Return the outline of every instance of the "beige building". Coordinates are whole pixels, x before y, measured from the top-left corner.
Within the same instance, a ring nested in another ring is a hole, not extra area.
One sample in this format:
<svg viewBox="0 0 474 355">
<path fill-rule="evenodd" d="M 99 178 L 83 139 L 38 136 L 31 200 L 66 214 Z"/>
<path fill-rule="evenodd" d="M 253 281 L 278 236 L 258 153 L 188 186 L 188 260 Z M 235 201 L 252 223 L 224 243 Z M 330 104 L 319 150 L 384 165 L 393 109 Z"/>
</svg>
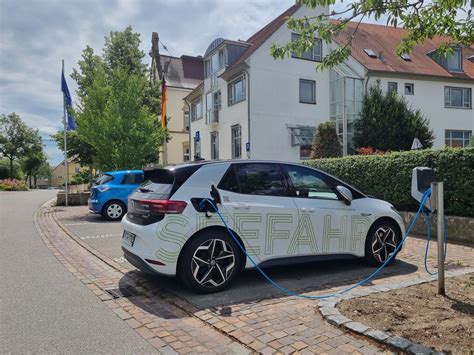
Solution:
<svg viewBox="0 0 474 355">
<path fill-rule="evenodd" d="M 59 164 L 53 168 L 52 172 L 51 187 L 58 187 L 64 185 L 65 181 L 65 175 L 64 160 Z M 77 163 L 73 162 L 73 158 L 68 158 L 68 182 L 71 182 L 74 175 L 78 173 L 84 169 Z"/>
<path fill-rule="evenodd" d="M 169 132 L 170 138 L 165 147 L 162 148 L 160 155 L 160 163 L 169 164 L 175 164 L 185 162 L 190 160 L 189 131 L 189 108 L 183 99 L 196 87 L 200 84 L 204 76 L 203 61 L 202 57 L 196 57 L 183 55 L 180 57 L 173 57 L 160 54 L 158 50 L 158 38 L 155 33 L 152 37 L 152 50 L 150 54 L 152 58 L 151 69 L 151 76 L 152 80 L 166 80 L 167 92 L 167 127 Z"/>
</svg>

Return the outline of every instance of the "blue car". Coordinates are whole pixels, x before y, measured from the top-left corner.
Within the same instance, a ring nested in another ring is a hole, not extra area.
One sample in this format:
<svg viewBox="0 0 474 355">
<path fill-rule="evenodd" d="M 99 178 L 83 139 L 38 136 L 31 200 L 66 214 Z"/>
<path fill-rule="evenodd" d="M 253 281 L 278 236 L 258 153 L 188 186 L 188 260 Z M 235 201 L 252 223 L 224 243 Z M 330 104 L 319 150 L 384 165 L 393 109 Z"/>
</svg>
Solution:
<svg viewBox="0 0 474 355">
<path fill-rule="evenodd" d="M 131 193 L 143 183 L 145 173 L 141 170 L 127 170 L 125 171 L 118 171 L 106 172 L 97 180 L 96 184 L 91 189 L 91 194 L 88 203 L 89 208 L 92 213 L 102 214 L 107 220 L 114 221 L 121 220 L 127 211 L 128 197 Z"/>
</svg>

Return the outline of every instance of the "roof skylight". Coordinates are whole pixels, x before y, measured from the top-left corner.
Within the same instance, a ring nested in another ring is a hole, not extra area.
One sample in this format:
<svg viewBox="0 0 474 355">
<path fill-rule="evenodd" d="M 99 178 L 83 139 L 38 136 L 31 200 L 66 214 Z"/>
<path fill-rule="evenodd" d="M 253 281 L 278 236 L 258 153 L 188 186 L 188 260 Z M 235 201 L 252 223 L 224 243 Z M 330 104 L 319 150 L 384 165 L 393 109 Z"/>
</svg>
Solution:
<svg viewBox="0 0 474 355">
<path fill-rule="evenodd" d="M 409 54 L 407 53 L 402 53 L 401 56 L 402 59 L 406 61 L 411 61 L 411 58 Z"/>
<path fill-rule="evenodd" d="M 377 58 L 377 56 L 375 52 L 371 49 L 364 49 L 364 51 L 369 57 L 373 58 Z"/>
</svg>

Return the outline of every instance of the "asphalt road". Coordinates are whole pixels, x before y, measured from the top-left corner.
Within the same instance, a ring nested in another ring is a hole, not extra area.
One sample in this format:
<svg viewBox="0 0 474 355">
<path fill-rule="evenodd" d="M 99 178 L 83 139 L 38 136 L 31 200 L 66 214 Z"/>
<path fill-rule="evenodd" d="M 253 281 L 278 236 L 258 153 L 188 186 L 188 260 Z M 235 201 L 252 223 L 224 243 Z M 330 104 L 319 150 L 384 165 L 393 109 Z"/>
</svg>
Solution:
<svg viewBox="0 0 474 355">
<path fill-rule="evenodd" d="M 25 192 L 0 192 L 0 353 L 135 353 L 156 353 L 151 346 L 102 304 L 97 297 L 67 271 L 56 259 L 42 241 L 33 223 L 33 214 L 40 205 L 54 196 L 55 191 L 29 191 Z"/>
</svg>

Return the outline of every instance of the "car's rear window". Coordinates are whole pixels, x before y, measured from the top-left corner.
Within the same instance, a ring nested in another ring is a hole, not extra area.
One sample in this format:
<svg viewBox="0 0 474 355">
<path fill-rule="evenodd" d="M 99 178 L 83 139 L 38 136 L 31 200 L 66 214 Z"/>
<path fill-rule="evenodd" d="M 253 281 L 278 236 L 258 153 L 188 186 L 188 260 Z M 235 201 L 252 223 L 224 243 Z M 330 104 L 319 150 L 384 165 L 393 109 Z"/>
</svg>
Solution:
<svg viewBox="0 0 474 355">
<path fill-rule="evenodd" d="M 112 181 L 114 180 L 114 176 L 109 174 L 104 174 L 98 179 L 97 179 L 96 183 L 97 185 L 101 185 Z"/>
</svg>

